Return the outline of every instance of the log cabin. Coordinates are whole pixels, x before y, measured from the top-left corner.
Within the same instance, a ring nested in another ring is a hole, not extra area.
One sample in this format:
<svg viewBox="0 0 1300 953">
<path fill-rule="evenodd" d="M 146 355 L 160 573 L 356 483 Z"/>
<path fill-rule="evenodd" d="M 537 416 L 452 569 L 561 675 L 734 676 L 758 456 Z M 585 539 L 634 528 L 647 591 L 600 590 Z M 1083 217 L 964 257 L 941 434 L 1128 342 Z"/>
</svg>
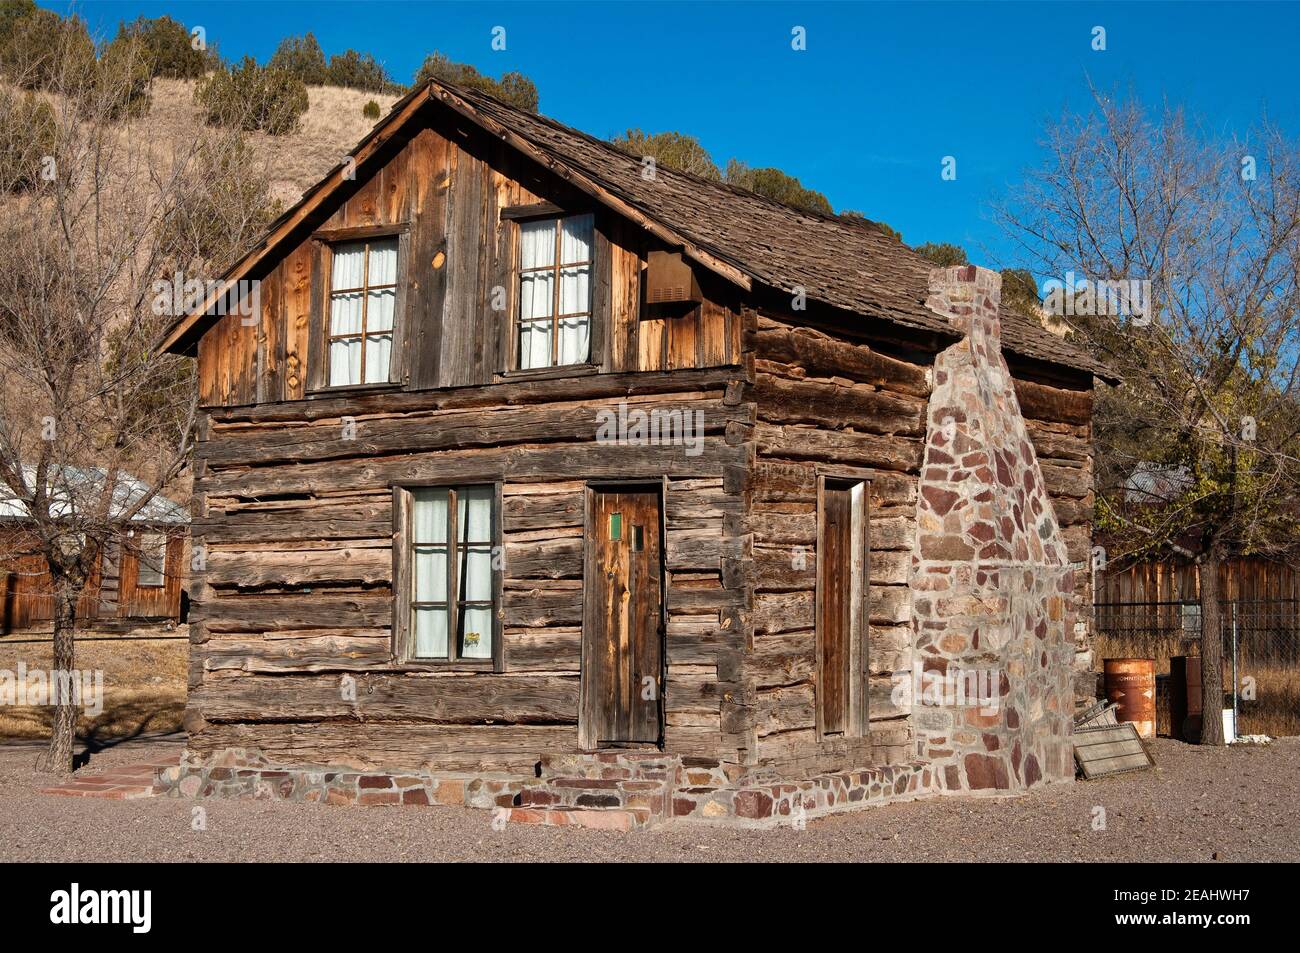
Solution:
<svg viewBox="0 0 1300 953">
<path fill-rule="evenodd" d="M 83 631 L 123 631 L 174 624 L 182 620 L 185 548 L 189 518 L 183 506 L 157 495 L 128 520 L 123 519 L 127 506 L 149 491 L 149 486 L 131 474 L 120 474 L 113 504 L 115 512 L 110 521 L 112 533 L 102 549 L 76 608 L 78 628 Z M 0 484 L 0 610 L 0 635 L 51 629 L 54 616 L 54 585 L 43 551 L 33 531 L 27 503 L 15 497 L 8 487 Z M 88 499 L 97 495 L 106 477 L 103 468 L 51 467 L 50 494 L 71 525 L 76 520 L 75 496 L 83 493 Z M 34 485 L 36 466 L 24 465 L 24 481 L 29 488 Z"/>
<path fill-rule="evenodd" d="M 161 350 L 196 358 L 202 406 L 191 519 L 204 571 L 194 574 L 186 758 L 161 779 L 177 796 L 252 795 L 373 804 L 445 802 L 499 808 L 508 821 L 633 827 L 670 817 L 769 825 L 900 797 L 1027 788 L 1073 777 L 1070 737 L 1075 675 L 1087 667 L 1086 564 L 1091 524 L 1091 394 L 1105 366 L 999 301 L 1000 276 L 978 267 L 935 269 L 875 223 L 801 212 L 745 191 L 664 168 L 557 122 L 438 81 L 414 89 L 163 337 Z"/>
</svg>

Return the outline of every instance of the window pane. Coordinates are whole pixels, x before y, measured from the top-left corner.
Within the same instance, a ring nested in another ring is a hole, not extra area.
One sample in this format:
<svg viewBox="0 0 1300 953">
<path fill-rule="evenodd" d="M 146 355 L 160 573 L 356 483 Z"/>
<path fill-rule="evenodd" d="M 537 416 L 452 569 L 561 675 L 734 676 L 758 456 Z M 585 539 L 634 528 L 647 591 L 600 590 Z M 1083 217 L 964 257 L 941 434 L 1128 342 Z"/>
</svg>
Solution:
<svg viewBox="0 0 1300 953">
<path fill-rule="evenodd" d="M 521 258 L 521 268 L 525 269 L 553 265 L 554 261 L 556 234 L 555 236 L 556 222 L 552 219 L 521 223 L 520 228 Z"/>
<path fill-rule="evenodd" d="M 461 657 L 486 659 L 492 657 L 492 614 L 490 609 L 483 607 L 463 607 L 459 614 L 459 630 L 461 634 Z"/>
<path fill-rule="evenodd" d="M 366 332 L 371 333 L 381 331 L 392 330 L 393 324 L 396 295 L 396 288 L 389 288 L 369 292 L 366 307 Z"/>
<path fill-rule="evenodd" d="M 588 360 L 589 350 L 589 334 L 590 318 L 586 316 L 562 319 L 560 323 L 559 364 L 571 364 L 582 363 Z"/>
<path fill-rule="evenodd" d="M 493 486 L 471 486 L 458 489 L 458 539 L 463 542 L 492 542 L 492 504 L 495 493 Z"/>
<path fill-rule="evenodd" d="M 392 335 L 367 336 L 366 343 L 365 383 L 380 383 L 389 381 L 389 366 L 391 351 Z"/>
<path fill-rule="evenodd" d="M 369 271 L 367 285 L 375 285 L 394 284 L 396 280 L 397 252 L 397 241 L 395 238 L 370 243 L 369 256 Z"/>
<path fill-rule="evenodd" d="M 447 597 L 447 556 L 444 548 L 424 547 L 416 546 L 414 553 L 413 563 L 414 581 L 414 602 L 445 602 Z"/>
<path fill-rule="evenodd" d="M 521 369 L 549 367 L 551 363 L 551 344 L 553 327 L 550 319 L 522 325 L 520 330 L 519 363 Z"/>
<path fill-rule="evenodd" d="M 336 386 L 360 383 L 361 339 L 355 338 L 348 340 L 338 340 L 331 342 L 329 363 L 330 373 L 330 386 Z"/>
<path fill-rule="evenodd" d="M 448 653 L 448 610 L 445 608 L 413 609 L 414 653 L 417 658 L 448 658 Z"/>
<path fill-rule="evenodd" d="M 362 292 L 335 294 L 331 299 L 331 318 L 330 331 L 331 335 L 360 334 L 362 329 Z"/>
<path fill-rule="evenodd" d="M 138 559 L 137 586 L 158 587 L 165 585 L 163 572 L 165 563 L 167 539 L 164 535 L 150 534 L 141 537 L 138 544 Z"/>
<path fill-rule="evenodd" d="M 561 247 L 561 264 L 590 261 L 593 229 L 593 215 L 584 215 L 562 220 L 561 226 L 562 230 Z"/>
<path fill-rule="evenodd" d="M 563 315 L 590 312 L 589 296 L 590 278 L 589 265 L 574 268 L 566 268 L 561 271 L 560 286 L 560 302 L 559 313 Z"/>
<path fill-rule="evenodd" d="M 333 249 L 333 258 L 331 270 L 331 289 L 354 289 L 364 286 L 363 271 L 365 264 L 365 244 L 358 242 L 336 245 Z"/>
<path fill-rule="evenodd" d="M 447 543 L 447 509 L 448 491 L 444 488 L 419 488 L 411 491 L 413 507 L 412 520 L 412 535 L 414 543 Z"/>
<path fill-rule="evenodd" d="M 521 320 L 526 321 L 551 315 L 554 295 L 554 272 L 550 271 L 524 273 L 521 277 L 520 299 Z"/>
<path fill-rule="evenodd" d="M 490 546 L 475 546 L 459 549 L 457 553 L 458 559 L 457 569 L 459 582 L 459 591 L 458 596 L 460 601 L 491 601 L 493 597 L 492 572 L 492 554 Z"/>
</svg>

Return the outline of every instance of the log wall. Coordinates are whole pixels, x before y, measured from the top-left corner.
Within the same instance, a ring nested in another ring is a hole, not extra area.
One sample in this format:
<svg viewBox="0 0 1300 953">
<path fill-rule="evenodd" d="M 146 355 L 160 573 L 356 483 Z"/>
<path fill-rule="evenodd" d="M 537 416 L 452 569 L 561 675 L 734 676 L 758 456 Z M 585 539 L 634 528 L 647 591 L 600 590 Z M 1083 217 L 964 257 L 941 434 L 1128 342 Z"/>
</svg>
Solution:
<svg viewBox="0 0 1300 953">
<path fill-rule="evenodd" d="M 666 628 L 665 747 L 674 753 L 740 759 L 745 737 L 736 727 L 748 589 L 738 568 L 748 549 L 741 527 L 753 407 L 742 402 L 735 368 L 673 374 L 671 392 L 633 396 L 627 375 L 600 375 L 538 385 L 499 385 L 411 396 L 399 415 L 349 398 L 214 413 L 204 429 L 193 534 L 206 553 L 206 570 L 194 578 L 191 635 L 194 646 L 188 721 L 191 749 L 255 748 L 287 762 L 433 767 L 441 770 L 526 769 L 544 752 L 576 750 L 582 617 L 583 528 L 586 481 L 603 478 L 663 480 L 665 498 Z M 502 482 L 503 663 L 501 672 L 430 671 L 431 666 L 404 663 L 392 655 L 392 485 L 431 481 Z M 698 411 L 704 423 L 703 452 L 692 457 L 680 446 L 614 446 L 595 442 L 596 413 L 621 399 L 635 407 Z M 354 419 L 355 440 L 341 439 L 341 416 Z M 346 698 L 344 676 L 355 681 L 355 698 Z"/>
<path fill-rule="evenodd" d="M 837 328 L 796 327 L 785 317 L 768 312 L 758 317 L 748 345 L 755 355 L 756 452 L 750 529 L 753 535 L 756 572 L 753 654 L 749 664 L 755 689 L 755 732 L 758 760 L 786 769 L 816 770 L 841 758 L 844 741 L 818 741 L 815 718 L 816 664 L 815 613 L 818 474 L 870 469 L 870 518 L 869 721 L 877 760 L 898 760 L 910 757 L 910 712 L 897 706 L 891 696 L 895 681 L 912 673 L 911 602 L 908 579 L 916 522 L 917 487 L 931 382 L 929 365 L 887 354 Z M 1015 377 L 1014 385 L 1072 561 L 1084 564 L 1088 554 L 1092 497 L 1091 470 L 1091 391 Z M 1087 622 L 1076 633 L 1080 667 L 1086 670 Z M 1087 607 L 1086 574 L 1080 572 L 1077 595 Z"/>
</svg>

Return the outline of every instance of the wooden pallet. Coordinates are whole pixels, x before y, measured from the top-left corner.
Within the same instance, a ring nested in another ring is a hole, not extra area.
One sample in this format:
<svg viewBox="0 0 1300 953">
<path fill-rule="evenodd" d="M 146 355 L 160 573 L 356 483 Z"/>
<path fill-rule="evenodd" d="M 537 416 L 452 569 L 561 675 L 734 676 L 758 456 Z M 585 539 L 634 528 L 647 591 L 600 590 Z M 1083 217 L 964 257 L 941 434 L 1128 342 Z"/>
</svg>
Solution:
<svg viewBox="0 0 1300 953">
<path fill-rule="evenodd" d="M 1117 724 L 1075 729 L 1074 748 L 1075 759 L 1086 780 L 1099 777 L 1154 767 L 1154 761 L 1132 722 L 1124 722 Z"/>
</svg>

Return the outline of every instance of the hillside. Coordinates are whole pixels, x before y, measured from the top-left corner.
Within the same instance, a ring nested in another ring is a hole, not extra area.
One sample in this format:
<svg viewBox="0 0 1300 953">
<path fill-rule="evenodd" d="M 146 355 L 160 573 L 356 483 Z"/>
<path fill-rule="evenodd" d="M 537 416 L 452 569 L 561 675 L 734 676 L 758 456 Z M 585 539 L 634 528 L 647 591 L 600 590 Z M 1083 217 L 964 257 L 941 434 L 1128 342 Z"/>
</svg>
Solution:
<svg viewBox="0 0 1300 953">
<path fill-rule="evenodd" d="M 362 115 L 363 106 L 373 98 L 385 115 L 399 97 L 333 87 L 308 87 L 309 111 L 302 115 L 298 132 L 284 136 L 268 136 L 260 133 L 250 134 L 250 138 L 270 162 L 273 170 L 272 197 L 288 205 L 297 201 L 302 192 L 322 177 L 372 128 L 374 122 Z M 177 141 L 202 122 L 193 100 L 194 81 L 158 78 L 154 81 L 151 117 L 161 123 Z"/>
</svg>

